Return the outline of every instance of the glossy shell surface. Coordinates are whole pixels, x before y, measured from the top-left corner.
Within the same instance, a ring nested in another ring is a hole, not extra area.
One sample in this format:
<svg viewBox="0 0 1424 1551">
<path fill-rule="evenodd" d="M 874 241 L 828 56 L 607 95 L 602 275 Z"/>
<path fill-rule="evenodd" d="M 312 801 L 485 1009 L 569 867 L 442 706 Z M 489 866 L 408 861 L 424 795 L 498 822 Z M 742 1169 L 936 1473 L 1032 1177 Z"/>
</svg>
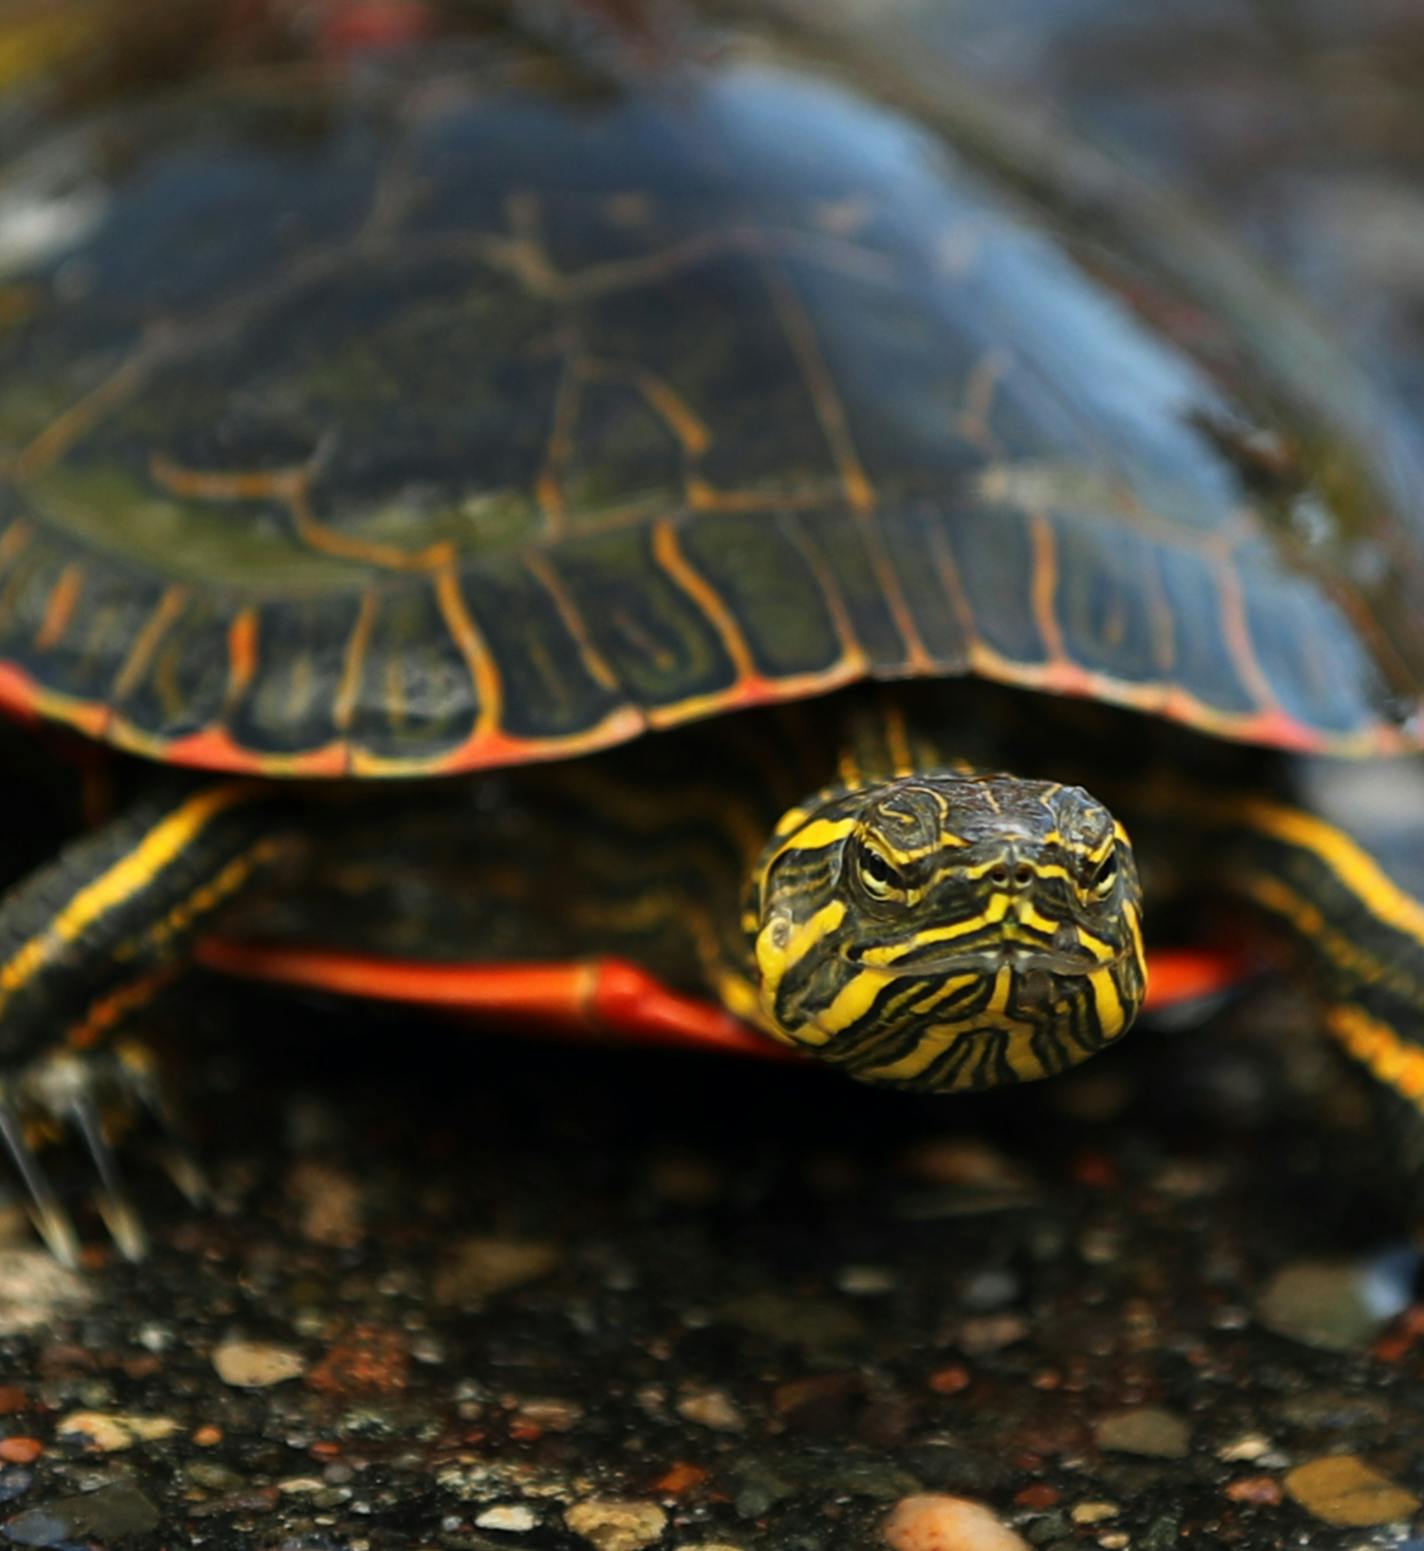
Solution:
<svg viewBox="0 0 1424 1551">
<path fill-rule="evenodd" d="M 1358 458 L 1264 412 L 1274 386 L 1230 368 L 1185 298 L 1074 240 L 938 122 L 775 39 L 734 35 L 660 70 L 623 75 L 500 33 L 355 69 L 290 65 L 77 114 L 0 167 L 0 699 L 154 757 L 209 767 L 327 776 L 438 772 L 570 755 L 725 708 L 806 696 L 869 677 L 976 675 L 1135 706 L 1235 739 L 1353 754 L 1417 743 L 1424 643 L 1398 582 L 1424 573 L 1419 521 L 1393 510 L 1366 476 L 1325 477 Z"/>
</svg>

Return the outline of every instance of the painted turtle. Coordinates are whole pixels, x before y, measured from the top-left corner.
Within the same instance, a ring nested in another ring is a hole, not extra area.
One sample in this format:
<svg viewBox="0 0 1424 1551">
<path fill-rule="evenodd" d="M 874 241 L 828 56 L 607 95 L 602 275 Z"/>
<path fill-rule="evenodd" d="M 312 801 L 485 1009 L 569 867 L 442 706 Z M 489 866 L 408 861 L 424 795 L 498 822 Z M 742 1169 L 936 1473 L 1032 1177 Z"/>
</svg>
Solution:
<svg viewBox="0 0 1424 1551">
<path fill-rule="evenodd" d="M 132 802 L 14 887 L 0 907 L 0 1128 L 55 1253 L 72 1259 L 76 1237 L 33 1149 L 34 1135 L 74 1123 L 95 1155 L 109 1227 L 130 1256 L 143 1240 L 118 1184 L 105 1118 L 151 1095 L 147 1064 L 117 1034 L 215 922 L 237 910 L 246 933 L 353 947 L 365 990 L 399 989 L 387 955 L 488 964 L 489 998 L 564 1004 L 599 994 L 589 963 L 613 954 L 864 1080 L 941 1091 L 1042 1077 L 1118 1039 L 1145 995 L 1138 860 L 1152 894 L 1239 904 L 1292 934 L 1317 976 L 1331 1033 L 1412 1107 L 1424 1105 L 1424 905 L 1398 878 L 1400 856 L 1292 803 L 1305 755 L 1398 755 L 1419 747 L 1424 676 L 1424 488 L 1406 431 L 1305 329 L 1268 316 L 1255 333 L 1212 325 L 1215 269 L 1197 290 L 1074 223 L 1087 152 L 1038 187 L 974 115 L 876 71 L 873 86 L 785 32 L 741 24 L 655 69 L 503 27 L 345 67 L 274 66 L 83 113 L 0 169 L 0 697 L 9 708 L 128 752 Z M 1392 828 L 1419 836 L 1424 803 L 1397 784 Z"/>
</svg>

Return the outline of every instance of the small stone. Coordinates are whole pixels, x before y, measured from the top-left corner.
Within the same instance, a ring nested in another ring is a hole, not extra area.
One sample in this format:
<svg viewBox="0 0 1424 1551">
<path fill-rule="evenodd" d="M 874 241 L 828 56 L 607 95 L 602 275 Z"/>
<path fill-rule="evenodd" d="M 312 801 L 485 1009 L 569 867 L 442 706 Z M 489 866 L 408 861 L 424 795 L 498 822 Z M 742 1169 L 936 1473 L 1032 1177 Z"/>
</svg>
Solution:
<svg viewBox="0 0 1424 1551">
<path fill-rule="evenodd" d="M 660 1539 L 667 1525 L 667 1513 L 655 1504 L 645 1502 L 591 1499 L 573 1505 L 564 1513 L 564 1522 L 570 1530 L 596 1547 L 598 1551 L 638 1551 Z"/>
<path fill-rule="evenodd" d="M 1307 1345 L 1327 1350 L 1348 1351 L 1366 1347 L 1384 1321 L 1383 1313 L 1371 1302 L 1369 1282 L 1361 1267 L 1350 1262 L 1302 1261 L 1283 1266 L 1270 1280 L 1258 1300 L 1256 1312 L 1263 1325 L 1274 1332 Z"/>
<path fill-rule="evenodd" d="M 961 1305 L 978 1313 L 987 1313 L 1000 1309 L 1014 1301 L 1020 1294 L 1020 1280 L 1014 1273 L 1006 1268 L 990 1267 L 975 1273 L 967 1278 L 960 1291 L 958 1300 Z"/>
<path fill-rule="evenodd" d="M 46 1251 L 25 1249 L 0 1250 L 0 1336 L 19 1334 L 56 1323 L 65 1312 L 92 1301 L 94 1288 L 78 1275 L 61 1267 Z"/>
<path fill-rule="evenodd" d="M 953 1364 L 930 1373 L 928 1381 L 929 1388 L 936 1393 L 947 1395 L 957 1394 L 969 1387 L 972 1381 L 969 1371 L 963 1365 Z"/>
<path fill-rule="evenodd" d="M 395 1393 L 405 1389 L 408 1379 L 409 1357 L 408 1342 L 404 1332 L 372 1322 L 361 1322 L 346 1331 L 326 1351 L 307 1377 L 308 1385 L 324 1394 L 351 1399 L 362 1395 Z"/>
<path fill-rule="evenodd" d="M 652 1187 L 662 1199 L 678 1206 L 691 1207 L 704 1206 L 715 1200 L 722 1187 L 721 1178 L 714 1164 L 704 1158 L 685 1152 L 669 1152 L 654 1158 L 649 1166 L 648 1177 Z"/>
<path fill-rule="evenodd" d="M 503 1504 L 486 1509 L 475 1518 L 474 1522 L 477 1527 L 511 1533 L 526 1533 L 537 1527 L 538 1519 L 533 1509 L 523 1504 Z"/>
<path fill-rule="evenodd" d="M 725 1542 L 699 1542 L 695 1543 L 680 1543 L 673 1551 L 746 1551 L 746 1548 Z"/>
<path fill-rule="evenodd" d="M 1105 1551 L 1124 1551 L 1131 1543 L 1130 1536 L 1123 1531 L 1109 1531 L 1097 1536 L 1097 1544 Z"/>
<path fill-rule="evenodd" d="M 59 1421 L 56 1430 L 60 1436 L 71 1439 L 81 1438 L 92 1448 L 105 1453 L 122 1451 L 142 1442 L 148 1442 L 167 1437 L 179 1431 L 180 1424 L 172 1418 L 147 1416 L 131 1413 L 80 1411 L 68 1415 Z"/>
<path fill-rule="evenodd" d="M 322 1491 L 326 1484 L 320 1477 L 310 1476 L 299 1476 L 281 1479 L 276 1482 L 277 1491 L 286 1495 L 306 1495 Z"/>
<path fill-rule="evenodd" d="M 980 1142 L 958 1138 L 944 1138 L 923 1141 L 914 1145 L 901 1156 L 900 1165 L 906 1173 L 929 1183 L 1016 1192 L 1028 1188 L 1029 1181 L 1022 1167 L 1000 1151 Z"/>
<path fill-rule="evenodd" d="M 444 1266 L 435 1276 L 433 1288 L 435 1298 L 441 1303 L 461 1305 L 481 1302 L 489 1297 L 538 1280 L 554 1270 L 561 1258 L 557 1247 L 545 1241 L 477 1236 L 463 1239 L 453 1246 Z"/>
<path fill-rule="evenodd" d="M 1001 1312 L 968 1318 L 961 1323 L 958 1334 L 958 1345 L 971 1357 L 995 1352 L 1025 1339 L 1031 1330 L 1028 1321 L 1018 1314 Z"/>
<path fill-rule="evenodd" d="M 652 1488 L 661 1498 L 676 1497 L 702 1484 L 708 1477 L 709 1471 L 688 1461 L 676 1461 L 651 1483 Z"/>
<path fill-rule="evenodd" d="M 1103 1417 L 1095 1424 L 1094 1433 L 1098 1445 L 1105 1450 L 1148 1457 L 1178 1459 L 1186 1457 L 1190 1449 L 1190 1432 L 1186 1423 L 1173 1413 L 1160 1408 L 1140 1407 Z"/>
<path fill-rule="evenodd" d="M 1120 1511 L 1119 1505 L 1109 1501 L 1085 1501 L 1074 1505 L 1070 1511 L 1070 1517 L 1075 1524 L 1088 1525 L 1102 1522 L 1117 1517 Z"/>
<path fill-rule="evenodd" d="M 221 1380 L 230 1386 L 245 1388 L 266 1388 L 300 1376 L 307 1366 L 299 1353 L 292 1349 L 271 1343 L 237 1340 L 229 1340 L 220 1344 L 212 1353 L 212 1364 Z"/>
<path fill-rule="evenodd" d="M 11 1542 L 28 1547 L 47 1547 L 74 1541 L 96 1540 L 102 1543 L 152 1531 L 160 1522 L 159 1510 L 132 1481 L 125 1480 L 109 1483 L 95 1490 L 61 1498 L 19 1514 L 4 1524 L 4 1534 Z"/>
<path fill-rule="evenodd" d="M 0 1460 L 6 1463 L 27 1465 L 33 1463 L 44 1451 L 44 1446 L 40 1440 L 31 1437 L 17 1436 L 0 1440 Z"/>
<path fill-rule="evenodd" d="M 214 1461 L 201 1460 L 188 1463 L 184 1473 L 190 1482 L 204 1491 L 228 1493 L 241 1489 L 245 1484 L 245 1479 L 240 1473 L 225 1465 Z"/>
<path fill-rule="evenodd" d="M 797 1489 L 796 1483 L 764 1460 L 751 1455 L 732 1471 L 733 1507 L 742 1519 L 759 1519 L 778 1503 L 794 1495 Z"/>
<path fill-rule="evenodd" d="M 806 1348 L 835 1348 L 864 1338 L 866 1326 L 860 1315 L 849 1305 L 833 1300 L 793 1296 L 770 1289 L 731 1300 L 718 1311 L 719 1317 L 756 1335 Z"/>
<path fill-rule="evenodd" d="M 288 1176 L 287 1191 L 298 1202 L 301 1212 L 301 1232 L 310 1242 L 333 1248 L 351 1247 L 359 1243 L 362 1236 L 360 1184 L 354 1176 L 328 1164 L 309 1159 L 298 1162 Z"/>
<path fill-rule="evenodd" d="M 1284 1477 L 1285 1491 L 1309 1513 L 1328 1524 L 1349 1527 L 1366 1527 L 1391 1523 L 1408 1518 L 1421 1507 L 1420 1499 L 1373 1469 L 1355 1455 L 1345 1454 L 1318 1458 L 1298 1466 Z"/>
<path fill-rule="evenodd" d="M 741 1430 L 745 1424 L 742 1414 L 725 1391 L 712 1389 L 691 1393 L 678 1402 L 676 1409 L 679 1415 L 687 1420 L 716 1431 L 733 1432 Z"/>
<path fill-rule="evenodd" d="M 548 1433 L 562 1433 L 571 1431 L 584 1416 L 583 1407 L 577 1402 L 562 1398 L 549 1397 L 520 1400 L 515 1411 L 515 1421 L 536 1437 Z"/>
<path fill-rule="evenodd" d="M 1257 1475 L 1238 1479 L 1230 1483 L 1225 1490 L 1225 1495 L 1229 1500 L 1260 1506 L 1277 1506 L 1282 1502 L 1284 1494 L 1281 1483 L 1269 1475 Z"/>
<path fill-rule="evenodd" d="M 860 1265 L 850 1265 L 841 1268 L 835 1275 L 835 1284 L 840 1292 L 852 1296 L 878 1296 L 893 1291 L 898 1284 L 898 1280 L 893 1272 L 883 1267 Z"/>
<path fill-rule="evenodd" d="M 1003 1523 L 985 1506 L 967 1499 L 936 1493 L 921 1493 L 903 1498 L 891 1511 L 882 1526 L 883 1540 L 895 1551 L 1028 1551 L 1027 1542 Z"/>
<path fill-rule="evenodd" d="M 1272 1446 L 1269 1439 L 1259 1434 L 1247 1434 L 1222 1447 L 1217 1453 L 1217 1458 L 1223 1462 L 1232 1463 L 1239 1462 L 1248 1463 L 1259 1459 L 1270 1452 Z"/>
</svg>

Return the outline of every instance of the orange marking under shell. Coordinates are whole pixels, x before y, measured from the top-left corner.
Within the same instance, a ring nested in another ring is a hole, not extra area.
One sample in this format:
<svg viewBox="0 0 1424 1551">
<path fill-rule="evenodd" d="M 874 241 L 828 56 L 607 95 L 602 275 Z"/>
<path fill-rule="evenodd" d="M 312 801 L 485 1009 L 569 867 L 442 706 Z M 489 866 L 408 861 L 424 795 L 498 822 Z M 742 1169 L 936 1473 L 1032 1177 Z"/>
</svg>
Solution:
<svg viewBox="0 0 1424 1551">
<path fill-rule="evenodd" d="M 612 957 L 565 963 L 510 963 L 486 965 L 436 963 L 211 937 L 200 944 L 196 957 L 203 966 L 223 973 L 305 989 L 397 1003 L 484 1020 L 513 1019 L 525 1028 L 603 1042 L 708 1049 L 772 1059 L 805 1059 L 799 1053 L 777 1044 L 714 1003 L 671 990 L 637 965 Z M 1147 1009 L 1156 1012 L 1202 1000 L 1234 988 L 1250 973 L 1248 964 L 1226 951 L 1160 950 L 1150 955 Z"/>
<path fill-rule="evenodd" d="M 634 964 L 610 957 L 576 962 L 481 965 L 441 964 L 218 939 L 203 941 L 195 955 L 203 966 L 224 973 L 306 989 L 398 1003 L 484 1019 L 509 1018 L 600 1041 L 716 1049 L 774 1059 L 787 1059 L 791 1054 L 716 1005 L 673 991 Z"/>
</svg>

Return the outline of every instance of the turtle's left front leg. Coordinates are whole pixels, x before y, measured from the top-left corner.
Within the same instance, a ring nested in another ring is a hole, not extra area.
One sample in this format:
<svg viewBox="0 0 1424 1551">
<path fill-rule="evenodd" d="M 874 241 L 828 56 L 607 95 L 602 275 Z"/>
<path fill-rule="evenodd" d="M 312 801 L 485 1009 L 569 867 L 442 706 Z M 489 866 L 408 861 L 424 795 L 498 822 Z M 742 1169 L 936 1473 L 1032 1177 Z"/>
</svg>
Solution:
<svg viewBox="0 0 1424 1551">
<path fill-rule="evenodd" d="M 139 1108 L 160 1109 L 152 1063 L 139 1045 L 122 1037 L 133 1015 L 180 969 L 192 939 L 295 844 L 295 832 L 271 786 L 238 780 L 184 787 L 147 799 L 72 844 L 0 900 L 0 1138 L 23 1178 L 37 1228 L 57 1258 L 71 1264 L 77 1256 L 77 1236 L 36 1152 L 37 1143 L 73 1129 L 81 1138 L 99 1175 L 99 1205 L 118 1248 L 131 1259 L 144 1252 L 143 1232 L 121 1186 L 109 1135 L 114 1122 Z"/>
</svg>

